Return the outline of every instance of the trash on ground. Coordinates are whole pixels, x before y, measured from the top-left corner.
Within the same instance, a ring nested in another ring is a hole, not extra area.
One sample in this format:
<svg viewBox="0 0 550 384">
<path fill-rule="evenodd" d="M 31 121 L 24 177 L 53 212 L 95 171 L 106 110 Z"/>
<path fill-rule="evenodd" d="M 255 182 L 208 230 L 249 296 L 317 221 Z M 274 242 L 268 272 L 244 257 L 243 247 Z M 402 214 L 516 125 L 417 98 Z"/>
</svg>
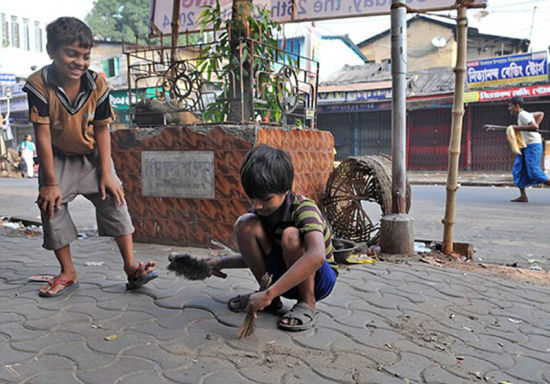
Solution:
<svg viewBox="0 0 550 384">
<path fill-rule="evenodd" d="M 103 338 L 107 341 L 111 341 L 115 339 L 117 339 L 117 335 L 108 335 L 110 336 L 106 336 Z"/>
<path fill-rule="evenodd" d="M 365 264 L 363 263 L 374 264 L 378 259 L 374 256 L 370 256 L 367 254 L 351 254 L 345 258 L 345 263 L 350 264 Z"/>
<path fill-rule="evenodd" d="M 421 242 L 414 242 L 414 251 L 417 253 L 428 253 L 433 251 L 428 247 L 427 247 L 425 243 Z"/>
<path fill-rule="evenodd" d="M 538 263 L 539 264 L 545 264 L 546 262 L 546 260 L 540 259 L 532 258 L 527 260 L 527 262 L 530 264 Z"/>
<path fill-rule="evenodd" d="M 512 319 L 514 318 L 508 318 L 509 321 L 513 323 L 518 324 L 522 323 L 522 320 Z"/>
<path fill-rule="evenodd" d="M 104 261 L 87 261 L 85 264 L 85 266 L 100 266 L 104 264 Z"/>
<path fill-rule="evenodd" d="M 11 222 L 7 221 L 3 221 L 2 220 L 1 225 L 7 228 L 14 229 L 19 229 L 23 228 L 22 224 L 20 223 Z"/>
</svg>

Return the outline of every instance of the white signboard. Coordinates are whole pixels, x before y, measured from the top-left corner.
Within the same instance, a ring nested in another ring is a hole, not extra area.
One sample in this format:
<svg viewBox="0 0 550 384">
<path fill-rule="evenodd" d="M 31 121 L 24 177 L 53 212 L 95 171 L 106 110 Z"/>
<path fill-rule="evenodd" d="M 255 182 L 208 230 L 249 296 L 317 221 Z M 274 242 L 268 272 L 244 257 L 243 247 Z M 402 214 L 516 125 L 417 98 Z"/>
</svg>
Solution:
<svg viewBox="0 0 550 384">
<path fill-rule="evenodd" d="M 192 198 L 200 198 L 211 199 L 215 197 L 214 153 L 211 151 L 142 151 L 142 196 L 167 197 Z"/>
<path fill-rule="evenodd" d="M 389 14 L 392 1 L 388 0 L 253 0 L 254 5 L 269 8 L 272 19 L 280 23 L 295 21 L 309 21 L 374 15 Z M 214 0 L 180 0 L 180 32 L 200 30 L 200 25 L 197 21 L 203 6 L 216 4 Z M 170 34 L 173 0 L 153 0 L 151 20 L 160 32 L 164 34 Z M 410 9 L 421 11 L 432 11 L 453 9 L 456 0 L 402 0 Z M 223 19 L 230 19 L 232 0 L 220 0 Z M 486 6 L 487 0 L 475 0 L 472 6 L 481 7 Z"/>
</svg>

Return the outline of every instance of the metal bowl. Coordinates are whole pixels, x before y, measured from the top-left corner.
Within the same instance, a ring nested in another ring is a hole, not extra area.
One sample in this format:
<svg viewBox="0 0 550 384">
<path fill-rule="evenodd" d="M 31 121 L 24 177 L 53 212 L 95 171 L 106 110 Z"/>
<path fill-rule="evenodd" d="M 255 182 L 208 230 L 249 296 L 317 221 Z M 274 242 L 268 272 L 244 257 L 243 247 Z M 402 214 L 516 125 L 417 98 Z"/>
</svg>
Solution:
<svg viewBox="0 0 550 384">
<path fill-rule="evenodd" d="M 358 247 L 358 244 L 353 241 L 345 239 L 337 238 L 333 238 L 333 250 L 334 258 L 337 263 L 345 263 L 347 257 L 351 255 Z"/>
</svg>

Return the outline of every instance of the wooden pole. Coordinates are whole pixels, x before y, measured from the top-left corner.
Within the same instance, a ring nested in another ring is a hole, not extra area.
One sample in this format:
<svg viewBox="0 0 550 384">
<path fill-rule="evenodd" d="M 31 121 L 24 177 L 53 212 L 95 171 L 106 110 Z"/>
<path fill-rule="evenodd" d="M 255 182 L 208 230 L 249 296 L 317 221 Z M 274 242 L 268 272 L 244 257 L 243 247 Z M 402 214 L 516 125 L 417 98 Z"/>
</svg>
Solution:
<svg viewBox="0 0 550 384">
<path fill-rule="evenodd" d="M 450 255 L 453 251 L 453 233 L 455 221 L 455 211 L 458 173 L 462 128 L 463 124 L 464 106 L 464 87 L 467 44 L 467 25 L 468 27 L 466 0 L 460 0 L 456 2 L 458 7 L 457 24 L 457 52 L 456 65 L 454 69 L 455 75 L 455 88 L 453 105 L 452 110 L 452 118 L 451 135 L 448 153 L 448 172 L 446 188 L 447 195 L 444 220 L 443 252 Z"/>
</svg>

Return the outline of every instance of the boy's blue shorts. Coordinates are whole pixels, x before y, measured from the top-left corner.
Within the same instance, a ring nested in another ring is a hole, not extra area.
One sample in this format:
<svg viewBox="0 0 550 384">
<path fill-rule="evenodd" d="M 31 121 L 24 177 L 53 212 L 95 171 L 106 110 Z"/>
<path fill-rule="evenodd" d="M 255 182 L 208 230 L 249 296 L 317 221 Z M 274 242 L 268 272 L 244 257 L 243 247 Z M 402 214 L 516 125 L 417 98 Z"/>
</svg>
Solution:
<svg viewBox="0 0 550 384">
<path fill-rule="evenodd" d="M 319 301 L 325 298 L 331 293 L 336 281 L 336 274 L 327 261 L 325 261 L 323 265 L 318 269 L 315 275 L 315 279 L 314 288 L 316 301 Z M 265 257 L 267 271 L 272 275 L 272 281 L 274 282 L 278 280 L 287 270 L 282 254 L 282 249 L 274 243 L 271 254 Z M 299 292 L 297 287 L 294 287 L 281 295 L 284 297 L 295 300 L 299 300 Z"/>
</svg>

